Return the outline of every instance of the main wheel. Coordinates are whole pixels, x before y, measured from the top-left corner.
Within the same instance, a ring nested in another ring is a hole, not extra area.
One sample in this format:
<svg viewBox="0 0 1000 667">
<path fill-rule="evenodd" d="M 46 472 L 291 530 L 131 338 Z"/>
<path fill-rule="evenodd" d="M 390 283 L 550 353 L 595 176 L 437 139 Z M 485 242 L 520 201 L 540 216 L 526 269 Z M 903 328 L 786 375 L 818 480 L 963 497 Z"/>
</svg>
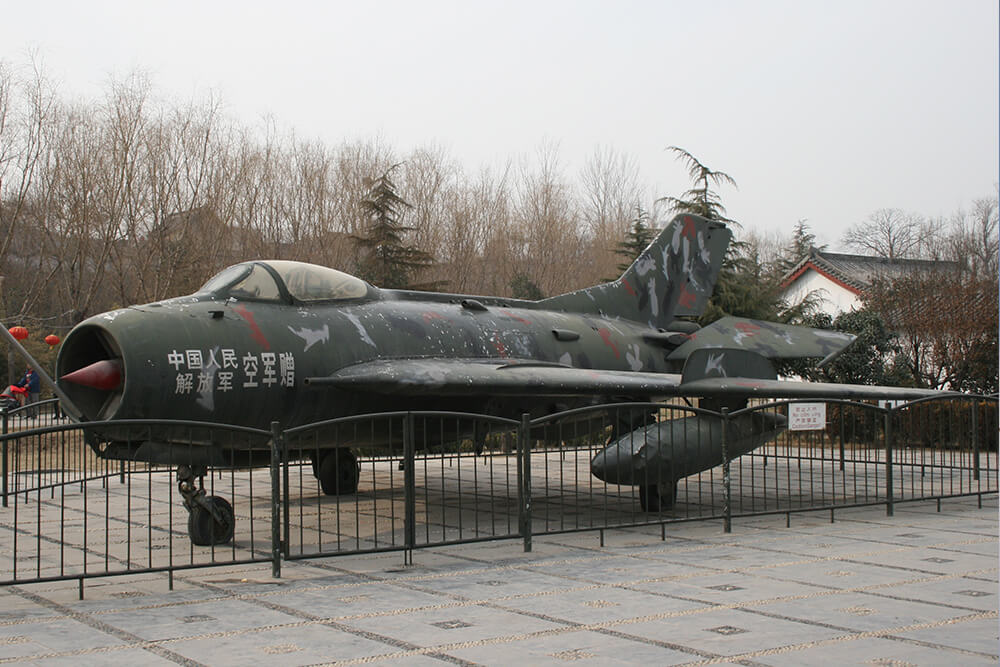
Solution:
<svg viewBox="0 0 1000 667">
<path fill-rule="evenodd" d="M 677 487 L 676 482 L 670 482 L 657 485 L 648 485 L 639 487 L 639 492 L 640 506 L 643 511 L 652 512 L 658 512 L 671 509 L 676 502 L 677 494 Z"/>
<path fill-rule="evenodd" d="M 360 473 L 357 458 L 347 448 L 339 448 L 325 454 L 319 463 L 317 474 L 323 492 L 327 495 L 344 495 L 353 494 L 357 491 Z"/>
<path fill-rule="evenodd" d="M 193 544 L 200 546 L 210 546 L 229 543 L 234 537 L 235 516 L 231 504 L 223 497 L 211 496 L 206 499 L 213 507 L 219 518 L 217 519 L 209 509 L 199 504 L 194 504 L 188 515 L 188 526 L 189 536 Z"/>
<path fill-rule="evenodd" d="M 659 512 L 661 508 L 661 503 L 659 493 L 656 485 L 639 486 L 639 494 L 640 506 L 643 511 L 650 512 Z"/>
</svg>

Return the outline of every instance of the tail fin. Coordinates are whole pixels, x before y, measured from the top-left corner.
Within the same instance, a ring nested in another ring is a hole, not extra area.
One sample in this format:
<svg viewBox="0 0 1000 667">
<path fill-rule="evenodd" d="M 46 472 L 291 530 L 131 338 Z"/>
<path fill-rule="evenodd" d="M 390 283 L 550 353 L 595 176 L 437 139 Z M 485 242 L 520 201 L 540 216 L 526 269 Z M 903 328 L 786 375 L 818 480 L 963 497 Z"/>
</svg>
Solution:
<svg viewBox="0 0 1000 667">
<path fill-rule="evenodd" d="M 714 288 L 732 233 L 723 223 L 688 214 L 676 216 L 618 280 L 539 301 L 542 307 L 569 312 L 590 313 L 644 322 L 655 328 L 665 328 L 679 316 L 698 316 L 703 312 Z"/>
</svg>

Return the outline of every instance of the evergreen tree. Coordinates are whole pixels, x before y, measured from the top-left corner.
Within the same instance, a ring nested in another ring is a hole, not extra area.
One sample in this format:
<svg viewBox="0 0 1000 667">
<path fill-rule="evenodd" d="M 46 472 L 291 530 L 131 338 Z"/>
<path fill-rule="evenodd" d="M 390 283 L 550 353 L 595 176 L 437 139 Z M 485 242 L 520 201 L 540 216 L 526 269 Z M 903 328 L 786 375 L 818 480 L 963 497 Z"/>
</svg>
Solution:
<svg viewBox="0 0 1000 667">
<path fill-rule="evenodd" d="M 690 213 L 709 219 L 740 225 L 725 216 L 725 209 L 718 194 L 712 190 L 712 186 L 730 185 L 737 188 L 733 178 L 724 172 L 712 170 L 703 164 L 689 152 L 677 146 L 671 146 L 666 149 L 676 154 L 677 158 L 685 162 L 692 182 L 692 187 L 683 194 L 682 198 L 664 197 L 659 200 L 667 202 L 674 213 Z"/>
<path fill-rule="evenodd" d="M 699 322 L 706 325 L 726 315 L 776 321 L 789 322 L 801 320 L 817 306 L 815 299 L 808 299 L 791 309 L 780 297 L 780 274 L 762 260 L 758 246 L 752 242 L 733 240 L 721 268 L 714 292 Z M 713 220 L 740 225 L 725 216 L 725 209 L 719 196 L 711 187 L 723 185 L 737 186 L 735 180 L 726 173 L 710 169 L 687 151 L 672 145 L 669 149 L 686 163 L 693 186 L 684 193 L 682 198 L 665 197 L 660 200 L 668 203 L 674 212 L 695 214 Z M 808 234 L 807 228 L 803 227 L 803 233 Z"/>
<path fill-rule="evenodd" d="M 805 219 L 800 219 L 795 226 L 790 244 L 784 248 L 781 256 L 778 260 L 777 267 L 778 273 L 782 275 L 793 268 L 803 259 L 809 255 L 813 248 L 821 251 L 826 249 L 826 245 L 817 246 L 815 236 L 811 231 Z"/>
<path fill-rule="evenodd" d="M 403 218 L 407 209 L 413 207 L 397 194 L 397 189 L 390 176 L 398 164 L 391 167 L 379 177 L 371 181 L 368 195 L 361 203 L 361 207 L 369 215 L 370 223 L 364 236 L 351 236 L 359 251 L 357 271 L 358 276 L 377 286 L 392 289 L 436 289 L 436 284 L 414 284 L 410 281 L 416 273 L 434 264 L 434 257 L 414 246 L 404 245 L 404 235 L 414 229 L 403 224 Z"/>
<path fill-rule="evenodd" d="M 893 386 L 915 386 L 915 381 L 906 364 L 904 355 L 894 336 L 878 313 L 868 308 L 840 313 L 835 320 L 827 313 L 817 313 L 804 319 L 803 324 L 816 328 L 835 330 L 856 335 L 858 339 L 844 352 L 822 369 L 817 367 L 818 359 L 800 359 L 788 360 L 778 365 L 778 372 L 785 375 L 796 375 L 811 381 Z"/>
<path fill-rule="evenodd" d="M 650 224 L 648 212 L 639 204 L 635 205 L 636 216 L 630 221 L 631 225 L 623 241 L 618 244 L 615 254 L 624 257 L 625 261 L 617 265 L 618 275 L 611 278 L 604 278 L 603 282 L 610 282 L 615 280 L 626 271 L 641 253 L 645 250 L 655 237 L 658 232 Z"/>
<path fill-rule="evenodd" d="M 544 294 L 535 282 L 531 280 L 529 276 L 523 273 L 517 273 L 509 284 L 512 291 L 512 297 L 519 299 L 523 299 L 536 301 L 544 298 Z"/>
</svg>

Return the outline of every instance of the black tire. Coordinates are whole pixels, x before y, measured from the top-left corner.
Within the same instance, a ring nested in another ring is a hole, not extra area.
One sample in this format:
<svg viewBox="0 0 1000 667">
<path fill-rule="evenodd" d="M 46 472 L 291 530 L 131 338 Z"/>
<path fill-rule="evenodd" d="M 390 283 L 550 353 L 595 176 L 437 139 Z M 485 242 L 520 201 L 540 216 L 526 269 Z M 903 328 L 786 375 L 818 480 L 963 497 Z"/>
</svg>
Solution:
<svg viewBox="0 0 1000 667">
<path fill-rule="evenodd" d="M 199 546 L 211 546 L 229 543 L 234 537 L 235 516 L 231 505 L 226 499 L 216 496 L 207 498 L 221 518 L 221 521 L 215 519 L 211 511 L 201 505 L 195 504 L 188 517 L 188 528 L 189 536 L 193 544 Z"/>
<path fill-rule="evenodd" d="M 675 481 L 668 484 L 652 485 L 641 486 L 639 489 L 639 495 L 641 510 L 648 512 L 658 512 L 672 509 L 676 502 L 677 494 L 677 486 Z"/>
<path fill-rule="evenodd" d="M 656 485 L 639 486 L 639 494 L 640 506 L 643 511 L 650 512 L 659 512 L 661 509 L 661 499 Z"/>
<path fill-rule="evenodd" d="M 324 494 L 332 496 L 353 494 L 357 492 L 360 474 L 358 460 L 349 449 L 337 449 L 325 453 L 319 464 L 317 476 Z"/>
</svg>

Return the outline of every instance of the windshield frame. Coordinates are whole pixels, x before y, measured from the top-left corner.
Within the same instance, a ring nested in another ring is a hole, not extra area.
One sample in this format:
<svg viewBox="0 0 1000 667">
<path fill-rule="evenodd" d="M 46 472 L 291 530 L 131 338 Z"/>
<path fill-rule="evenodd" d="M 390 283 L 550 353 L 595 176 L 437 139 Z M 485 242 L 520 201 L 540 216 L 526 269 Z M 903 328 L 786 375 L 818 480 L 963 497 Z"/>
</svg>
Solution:
<svg viewBox="0 0 1000 667">
<path fill-rule="evenodd" d="M 350 274 L 325 266 L 292 260 L 253 260 L 232 265 L 223 269 L 207 281 L 196 293 L 243 301 L 278 302 L 306 304 L 362 300 L 369 297 L 373 288 L 365 281 Z M 255 296 L 244 293 L 233 294 L 235 287 L 252 276 L 257 271 L 262 270 L 267 274 L 276 287 L 279 296 Z M 290 285 L 293 281 L 302 283 L 295 289 Z M 309 295 L 308 289 L 313 289 L 317 295 Z"/>
</svg>

